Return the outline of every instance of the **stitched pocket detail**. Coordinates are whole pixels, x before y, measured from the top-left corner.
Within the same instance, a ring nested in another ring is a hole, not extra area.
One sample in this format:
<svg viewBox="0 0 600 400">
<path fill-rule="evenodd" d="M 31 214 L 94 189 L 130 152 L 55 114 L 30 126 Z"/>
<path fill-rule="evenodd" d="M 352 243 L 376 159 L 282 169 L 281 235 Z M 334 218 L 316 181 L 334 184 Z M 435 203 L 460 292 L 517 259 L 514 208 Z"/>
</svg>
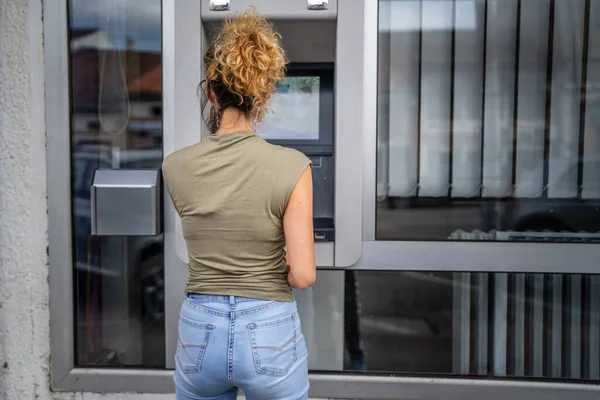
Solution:
<svg viewBox="0 0 600 400">
<path fill-rule="evenodd" d="M 247 326 L 249 333 L 252 353 L 257 373 L 275 376 L 282 376 L 286 375 L 297 359 L 297 347 L 296 314 L 292 312 L 289 316 L 272 320 L 255 323 L 249 323 Z"/>
<path fill-rule="evenodd" d="M 203 324 L 190 321 L 180 318 L 179 331 L 179 335 L 176 352 L 176 360 L 181 371 L 185 374 L 192 374 L 201 372 L 203 362 L 207 347 L 209 344 L 212 333 L 215 327 L 213 324 Z"/>
</svg>

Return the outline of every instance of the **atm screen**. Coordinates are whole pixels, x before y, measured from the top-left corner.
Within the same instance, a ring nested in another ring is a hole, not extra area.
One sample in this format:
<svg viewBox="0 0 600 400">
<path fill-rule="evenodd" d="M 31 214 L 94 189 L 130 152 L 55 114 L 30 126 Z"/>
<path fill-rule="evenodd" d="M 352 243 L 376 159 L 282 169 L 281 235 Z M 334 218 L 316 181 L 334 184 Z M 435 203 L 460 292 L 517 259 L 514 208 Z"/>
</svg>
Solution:
<svg viewBox="0 0 600 400">
<path fill-rule="evenodd" d="M 268 140 L 319 140 L 320 106 L 320 76 L 289 76 L 277 85 L 271 101 L 271 109 L 267 114 L 259 127 L 259 131 L 262 138 Z"/>
</svg>

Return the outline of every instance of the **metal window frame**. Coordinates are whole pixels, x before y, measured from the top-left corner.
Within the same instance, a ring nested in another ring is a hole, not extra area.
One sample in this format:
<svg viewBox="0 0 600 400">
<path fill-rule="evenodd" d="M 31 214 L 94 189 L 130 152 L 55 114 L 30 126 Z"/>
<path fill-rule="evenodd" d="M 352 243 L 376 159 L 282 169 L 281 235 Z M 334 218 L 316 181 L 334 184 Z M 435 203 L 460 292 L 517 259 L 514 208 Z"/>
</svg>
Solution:
<svg viewBox="0 0 600 400">
<path fill-rule="evenodd" d="M 377 35 L 379 26 L 376 15 L 364 20 L 369 29 L 365 33 L 365 42 L 373 45 L 365 48 L 365 99 L 372 107 L 363 107 L 364 123 L 362 142 L 362 194 L 362 250 L 360 259 L 350 267 L 354 269 L 369 270 L 453 271 L 458 272 L 531 272 L 600 274 L 598 262 L 600 258 L 600 244 L 566 243 L 483 242 L 433 241 L 410 241 L 376 240 L 377 154 L 378 139 L 377 124 L 377 109 L 372 105 L 378 102 L 377 91 L 378 87 L 377 76 L 378 72 Z M 377 9 L 379 0 L 364 0 Z M 376 26 L 372 27 L 374 17 Z"/>
<path fill-rule="evenodd" d="M 74 325 L 73 317 L 74 303 L 72 256 L 70 180 L 70 95 L 66 88 L 70 87 L 68 48 L 67 2 L 60 0 L 47 0 L 43 2 L 44 20 L 46 112 L 48 161 L 47 166 L 49 230 L 49 260 L 51 356 L 51 388 L 56 391 L 173 393 L 172 371 L 164 370 L 74 368 Z M 353 268 L 362 269 L 429 270 L 498 271 L 497 261 L 502 260 L 502 271 L 557 272 L 600 272 L 593 268 L 593 259 L 600 259 L 600 247 L 564 244 L 551 246 L 524 244 L 498 243 L 374 242 L 376 165 L 376 111 L 373 105 L 377 100 L 376 86 L 373 82 L 377 76 L 377 0 L 363 0 L 364 9 L 354 11 L 365 16 L 363 43 L 366 47 L 363 67 L 362 108 L 365 112 L 361 122 L 363 158 L 362 168 L 363 198 L 362 228 L 358 232 L 363 238 L 362 256 Z M 485 397 L 490 400 L 499 400 L 511 397 L 551 400 L 574 396 L 582 400 L 595 399 L 600 395 L 600 386 L 595 385 L 503 380 L 480 380 L 414 377 L 367 376 L 352 374 L 315 374 L 310 375 L 311 383 L 310 395 L 314 397 L 360 399 L 435 398 L 456 399 Z M 576 251 L 578 265 L 566 270 Z M 448 260 L 456 260 L 464 265 L 448 266 Z M 350 156 L 358 151 L 346 147 Z M 347 51 L 355 51 L 358 46 Z"/>
<path fill-rule="evenodd" d="M 73 311 L 74 307 L 71 224 L 70 170 L 70 97 L 68 88 L 70 88 L 68 46 L 68 25 L 67 2 L 59 0 L 48 0 L 43 2 L 46 118 L 48 201 L 48 236 L 50 303 L 51 367 L 51 383 L 53 388 L 69 389 L 70 385 L 64 386 L 73 371 L 75 356 Z"/>
<path fill-rule="evenodd" d="M 447 400 L 458 400 L 484 397 L 488 400 L 504 400 L 508 398 L 522 398 L 546 400 L 561 400 L 573 396 L 581 400 L 596 400 L 600 393 L 600 386 L 574 383 L 492 380 L 478 380 L 457 378 L 368 376 L 353 374 L 310 374 L 311 387 L 309 393 L 310 398 L 371 399 L 389 400 L 404 399 L 428 399 L 435 398 Z M 171 371 L 110 369 L 77 369 L 72 371 L 57 389 L 73 391 L 122 393 L 129 392 L 158 393 L 171 394 L 174 390 Z"/>
</svg>

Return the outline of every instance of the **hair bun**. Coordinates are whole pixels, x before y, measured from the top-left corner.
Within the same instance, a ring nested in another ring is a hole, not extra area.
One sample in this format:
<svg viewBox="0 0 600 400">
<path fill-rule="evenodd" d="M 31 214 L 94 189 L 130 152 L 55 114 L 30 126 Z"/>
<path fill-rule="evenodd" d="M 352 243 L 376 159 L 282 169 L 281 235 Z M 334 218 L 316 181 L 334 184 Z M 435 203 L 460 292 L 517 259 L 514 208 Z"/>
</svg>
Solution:
<svg viewBox="0 0 600 400">
<path fill-rule="evenodd" d="M 233 95 L 239 97 L 240 104 L 250 101 L 251 105 L 248 110 L 260 121 L 263 117 L 276 84 L 285 77 L 286 56 L 280 41 L 281 37 L 275 30 L 272 24 L 262 17 L 261 19 L 254 10 L 226 20 L 218 35 L 212 44 L 210 54 L 206 61 L 206 73 L 208 81 L 221 81 Z"/>
</svg>

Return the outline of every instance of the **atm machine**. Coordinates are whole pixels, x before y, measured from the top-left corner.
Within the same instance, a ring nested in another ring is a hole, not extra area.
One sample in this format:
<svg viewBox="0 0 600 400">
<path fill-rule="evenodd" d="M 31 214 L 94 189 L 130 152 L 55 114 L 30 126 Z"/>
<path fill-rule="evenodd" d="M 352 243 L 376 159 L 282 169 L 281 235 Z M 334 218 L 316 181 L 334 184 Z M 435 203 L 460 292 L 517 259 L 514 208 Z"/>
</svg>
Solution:
<svg viewBox="0 0 600 400">
<path fill-rule="evenodd" d="M 177 28 L 163 33 L 165 87 L 164 91 L 165 155 L 191 144 L 210 133 L 201 121 L 199 102 L 192 88 L 203 79 L 202 57 L 217 27 L 229 16 L 255 8 L 259 14 L 273 22 L 279 33 L 290 62 L 286 80 L 277 86 L 272 101 L 273 110 L 257 128 L 257 132 L 270 143 L 292 147 L 306 154 L 313 161 L 315 249 L 318 273 L 316 286 L 306 291 L 296 293 L 304 333 L 309 345 L 309 367 L 314 370 L 342 370 L 344 355 L 344 273 L 336 268 L 352 266 L 360 257 L 362 210 L 362 149 L 363 103 L 370 100 L 363 95 L 364 54 L 360 51 L 364 43 L 364 7 L 342 7 L 339 1 L 293 0 L 280 1 L 262 0 L 177 0 L 162 18 L 177 21 Z M 167 247 L 174 242 L 177 249 L 177 259 L 171 253 L 166 255 L 166 276 L 178 276 L 167 285 L 166 310 L 174 309 L 180 306 L 187 271 L 184 267 L 187 257 L 176 214 L 169 209 L 165 216 L 165 243 Z M 176 339 L 177 313 L 167 311 L 167 366 L 171 368 Z"/>
</svg>

